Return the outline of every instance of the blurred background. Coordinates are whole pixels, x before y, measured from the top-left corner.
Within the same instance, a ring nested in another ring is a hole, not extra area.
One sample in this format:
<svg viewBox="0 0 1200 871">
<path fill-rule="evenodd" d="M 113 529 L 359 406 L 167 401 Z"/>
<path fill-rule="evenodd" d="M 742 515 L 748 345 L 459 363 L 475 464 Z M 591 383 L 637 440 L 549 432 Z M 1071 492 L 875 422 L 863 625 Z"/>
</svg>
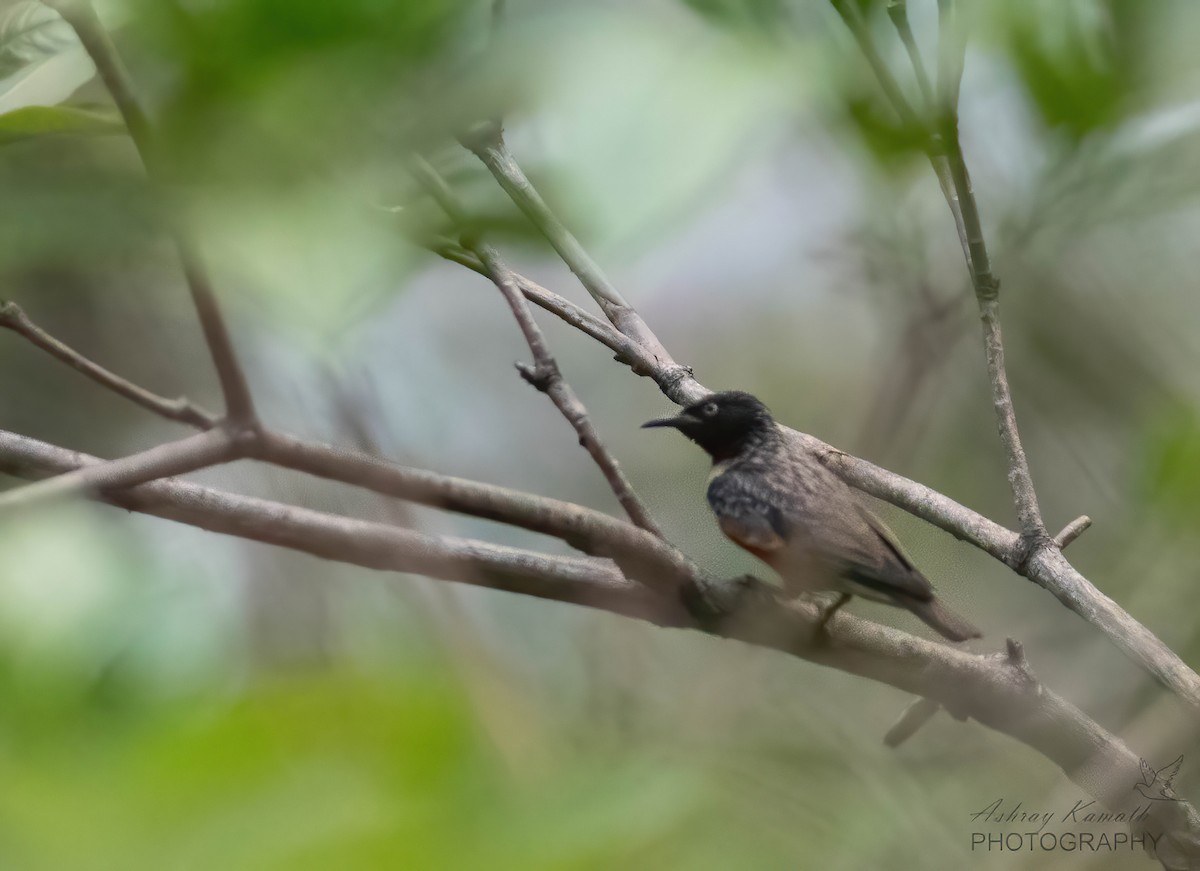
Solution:
<svg viewBox="0 0 1200 871">
<path fill-rule="evenodd" d="M 453 229 L 404 173 L 406 155 L 422 152 L 446 174 L 487 236 L 521 272 L 591 308 L 586 294 L 453 135 L 473 120 L 503 114 L 510 146 L 541 191 L 672 351 L 706 386 L 754 391 L 787 423 L 922 482 L 1009 526 L 1014 520 L 985 377 L 975 306 L 951 218 L 911 132 L 897 125 L 846 29 L 824 0 L 510 0 L 495 32 L 487 0 L 126 0 L 98 6 L 156 123 L 189 226 L 211 267 L 264 417 L 284 430 L 374 449 L 405 463 L 619 511 L 555 409 L 509 366 L 528 354 L 498 292 L 484 279 L 426 250 Z M 1031 811 L 1066 810 L 1083 794 L 1034 751 L 980 727 L 939 717 L 896 752 L 880 738 L 910 699 L 897 691 L 761 650 L 501 593 L 355 569 L 81 502 L 8 518 L 0 529 L 0 868 L 23 869 L 1098 868 L 1153 867 L 1136 852 L 972 852 L 972 833 L 1015 830 L 970 818 L 999 799 Z M 962 92 L 962 135 L 1002 290 L 1009 369 L 1033 475 L 1053 529 L 1086 512 L 1096 523 L 1069 551 L 1079 569 L 1191 663 L 1200 662 L 1195 590 L 1200 580 L 1200 308 L 1195 261 L 1200 214 L 1200 6 L 1187 0 L 961 0 L 971 37 Z M 158 392 L 220 407 L 216 384 L 154 196 L 91 65 L 67 26 L 39 2 L 0 3 L 0 295 L 92 359 Z M 949 603 L 986 629 L 980 651 L 1020 638 L 1036 673 L 1158 766 L 1185 754 L 1178 787 L 1195 799 L 1200 775 L 1194 718 L 1087 625 L 1040 589 L 939 531 L 885 506 L 880 509 Z M 588 339 L 539 314 L 563 370 L 672 540 L 714 573 L 762 569 L 719 535 L 703 500 L 706 458 L 680 439 L 637 429 L 668 402 Z M 86 381 L 10 333 L 0 333 L 0 427 L 103 457 L 129 454 L 183 433 Z M 323 482 L 243 463 L 193 476 L 213 486 L 421 528 L 563 553 L 563 544 L 489 523 L 389 503 Z M 912 74 L 881 2 L 860 2 L 883 55 L 914 97 Z M 935 64 L 937 3 L 911 0 L 909 13 L 928 66 Z M 851 610 L 928 635 L 910 616 L 856 602 Z"/>
</svg>

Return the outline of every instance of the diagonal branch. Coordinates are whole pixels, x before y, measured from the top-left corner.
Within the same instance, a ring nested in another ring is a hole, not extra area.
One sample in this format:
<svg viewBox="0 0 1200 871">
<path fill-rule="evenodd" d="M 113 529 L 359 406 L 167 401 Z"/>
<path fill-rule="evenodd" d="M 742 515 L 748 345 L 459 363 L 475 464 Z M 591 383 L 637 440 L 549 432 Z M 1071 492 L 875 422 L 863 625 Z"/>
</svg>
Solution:
<svg viewBox="0 0 1200 871">
<path fill-rule="evenodd" d="M 49 5 L 56 9 L 75 31 L 114 100 L 152 181 L 162 184 L 164 173 L 151 125 L 135 94 L 133 84 L 109 36 L 89 0 L 50 0 Z M 255 409 L 244 371 L 240 364 L 208 275 L 193 247 L 176 228 L 174 236 L 182 268 L 223 393 L 226 419 L 232 426 L 252 429 L 257 426 Z M 173 223 L 178 219 L 172 208 L 167 218 Z"/>
<path fill-rule="evenodd" d="M 957 111 L 951 111 L 944 126 L 943 135 L 958 205 L 966 231 L 967 244 L 964 253 L 971 271 L 973 285 L 980 310 L 987 366 L 999 432 L 1008 460 L 1008 477 L 1023 535 L 1030 544 L 1046 542 L 1047 534 L 1018 427 L 1007 375 L 999 309 L 999 282 L 992 272 L 978 208 L 959 139 Z"/>
<path fill-rule="evenodd" d="M 1024 531 L 1019 535 L 926 486 L 842 452 L 812 436 L 791 429 L 789 432 L 852 486 L 903 509 L 976 546 L 1054 595 L 1060 602 L 1103 632 L 1117 647 L 1177 695 L 1195 711 L 1200 712 L 1200 677 L 1167 645 L 1075 570 L 1047 536 L 1031 539 Z M 677 364 L 631 306 L 624 314 L 635 317 L 639 334 L 650 335 L 643 347 L 654 360 L 640 373 L 651 377 L 670 400 L 685 406 L 712 392 L 695 378 L 690 368 Z M 505 150 L 506 159 L 493 172 L 524 176 Z M 640 339 L 613 323 L 623 334 L 640 343 Z"/>
<path fill-rule="evenodd" d="M 831 4 L 851 34 L 889 102 L 893 105 L 903 124 L 913 130 L 919 130 L 924 126 L 919 116 L 912 106 L 872 40 L 868 24 L 863 18 L 858 4 L 852 0 L 830 0 Z"/>
<path fill-rule="evenodd" d="M 931 105 L 934 100 L 933 86 L 930 80 L 908 17 L 907 8 L 907 0 L 888 0 L 886 10 L 908 55 L 922 98 L 927 105 Z"/>
<path fill-rule="evenodd" d="M 558 537 L 585 553 L 611 559 L 630 577 L 674 596 L 682 583 L 696 572 L 694 564 L 675 548 L 650 533 L 598 511 L 536 495 L 406 467 L 357 451 L 302 440 L 264 429 L 237 449 L 244 456 L 413 502 L 491 520 Z M 216 420 L 184 400 L 171 401 L 147 391 L 112 373 L 46 333 L 13 304 L 0 307 L 0 326 L 14 311 L 19 334 L 98 383 L 173 421 L 178 407 L 196 409 L 196 427 L 212 427 Z M 0 505 L 8 497 L 38 488 L 46 495 L 115 484 L 114 473 L 138 458 L 145 463 L 146 453 L 70 473 L 71 481 L 46 481 L 0 496 Z M 197 466 L 225 460 L 218 450 L 210 456 L 196 456 Z M 137 476 L 122 478 L 124 486 L 148 480 L 145 464 Z M 193 470 L 185 463 L 167 468 L 160 476 Z M 169 455 L 174 457 L 176 443 L 171 443 Z M 213 447 L 204 440 L 205 451 Z M 218 436 L 212 444 L 222 444 Z"/>
<path fill-rule="evenodd" d="M 512 271 L 512 276 L 523 295 L 531 302 L 554 315 L 614 351 L 617 361 L 629 366 L 637 375 L 651 375 L 657 361 L 640 343 L 621 333 L 609 323 L 588 312 L 566 298 L 547 289 L 521 274 Z M 486 277 L 488 273 L 477 255 L 459 246 L 447 244 L 439 244 L 430 249 L 446 260 L 462 265 Z"/>
<path fill-rule="evenodd" d="M 210 429 L 218 423 L 217 418 L 185 398 L 167 399 L 138 386 L 100 366 L 55 338 L 35 324 L 15 302 L 2 302 L 0 306 L 0 326 L 17 333 L 37 347 L 94 381 L 158 416 L 200 429 Z"/>
<path fill-rule="evenodd" d="M 687 627 L 779 651 L 910 692 L 1025 743 L 1059 766 L 1077 785 L 1114 812 L 1131 814 L 1138 805 L 1139 757 L 1120 740 L 1038 682 L 1023 662 L 1015 663 L 1011 654 L 973 654 L 842 613 L 831 621 L 823 641 L 814 640 L 819 614 L 815 606 L 786 602 L 751 580 L 716 582 L 696 577 L 688 599 L 664 599 L 625 579 L 606 561 L 555 557 L 463 539 L 434 536 L 228 493 L 168 478 L 100 497 L 114 505 L 205 529 L 284 547 L 338 562 L 382 570 L 410 572 L 614 612 L 665 626 Z M 1133 829 L 1168 870 L 1200 862 L 1200 816 L 1186 801 L 1152 802 Z M 0 472 L 34 478 L 64 473 L 99 462 L 93 458 L 0 430 Z"/>
<path fill-rule="evenodd" d="M 619 293 L 573 235 L 551 210 L 526 176 L 506 146 L 500 128 L 495 125 L 486 125 L 463 142 L 483 163 L 512 200 L 544 236 L 600 307 L 607 318 L 621 333 L 635 340 L 653 355 L 669 360 L 670 356 L 637 312 Z"/>
<path fill-rule="evenodd" d="M 632 521 L 638 526 L 661 538 L 662 534 L 609 450 L 605 447 L 589 417 L 586 408 L 563 377 L 514 275 L 502 262 L 490 246 L 474 241 L 464 242 L 464 246 L 475 253 L 485 271 L 504 297 L 517 322 L 534 359 L 533 367 L 518 363 L 517 369 L 528 383 L 547 395 L 577 433 L 579 441 L 600 469 L 612 491 Z M 442 207 L 453 221 L 461 226 L 466 226 L 466 215 L 457 198 L 433 168 L 421 158 L 416 158 L 411 169 L 417 180 Z"/>
<path fill-rule="evenodd" d="M 302 440 L 273 431 L 264 431 L 255 448 L 254 457 L 274 464 L 370 490 L 386 496 L 495 521 L 556 537 L 588 554 L 613 560 L 627 576 L 673 599 L 681 587 L 697 574 L 697 566 L 679 551 L 647 531 L 603 513 L 574 504 L 483 483 L 401 466 L 360 452 Z"/>
<path fill-rule="evenodd" d="M 0 493 L 0 517 L 6 511 L 29 508 L 49 500 L 125 488 L 162 478 L 186 473 L 231 461 L 239 456 L 237 438 L 224 428 L 215 428 L 124 457 L 82 467 L 60 475 Z"/>
<path fill-rule="evenodd" d="M 1050 543 L 1021 441 L 1006 370 L 999 309 L 999 283 L 993 273 L 982 227 L 982 222 L 959 138 L 957 104 L 963 67 L 962 55 L 965 45 L 958 30 L 954 0 L 939 0 L 939 50 L 938 83 L 940 106 L 932 107 L 940 118 L 935 139 L 931 139 L 928 155 L 955 222 L 981 314 L 986 361 L 999 434 L 1007 456 L 1008 477 L 1025 545 L 1030 550 Z M 888 100 L 905 125 L 923 126 L 877 49 L 857 7 L 847 0 L 830 1 L 849 29 Z M 928 93 L 930 86 L 913 39 L 902 0 L 888 8 L 900 38 L 907 50 L 923 92 Z"/>
</svg>

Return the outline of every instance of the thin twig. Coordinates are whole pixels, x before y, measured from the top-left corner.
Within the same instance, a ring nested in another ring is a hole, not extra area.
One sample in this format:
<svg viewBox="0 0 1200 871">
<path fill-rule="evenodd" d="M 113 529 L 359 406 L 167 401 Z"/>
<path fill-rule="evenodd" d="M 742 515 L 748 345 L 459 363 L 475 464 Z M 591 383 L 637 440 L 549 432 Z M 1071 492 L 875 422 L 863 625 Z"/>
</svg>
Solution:
<svg viewBox="0 0 1200 871">
<path fill-rule="evenodd" d="M 907 0 L 889 0 L 886 8 L 889 17 L 908 55 L 914 71 L 914 75 L 926 106 L 931 107 L 935 101 L 934 92 L 909 21 L 907 10 Z"/>
<path fill-rule="evenodd" d="M 489 276 L 506 300 L 530 349 L 534 362 L 532 367 L 518 364 L 518 370 L 528 383 L 547 395 L 576 432 L 580 443 L 600 469 L 613 493 L 632 521 L 638 526 L 661 538 L 662 533 L 637 495 L 612 454 L 604 445 L 589 417 L 586 408 L 563 377 L 514 275 L 503 263 L 491 246 L 476 242 L 464 242 L 464 246 L 475 253 Z M 457 198 L 433 168 L 421 158 L 415 158 L 412 167 L 414 175 L 454 222 L 464 227 L 467 223 L 467 216 Z"/>
<path fill-rule="evenodd" d="M 1008 477 L 1023 535 L 1032 547 L 1047 536 L 1018 427 L 1006 370 L 1004 347 L 999 314 L 999 303 L 997 299 L 980 301 L 986 357 L 999 433 L 1008 458 Z"/>
<path fill-rule="evenodd" d="M 603 513 L 550 498 L 406 467 L 360 452 L 302 440 L 267 429 L 255 444 L 255 457 L 274 464 L 370 490 L 380 494 L 444 510 L 455 511 L 557 537 L 585 553 L 614 560 L 628 576 L 668 596 L 676 596 L 680 587 L 697 573 L 695 565 L 679 551 L 643 529 Z"/>
<path fill-rule="evenodd" d="M 602 307 L 628 308 L 629 304 L 611 283 L 594 260 L 590 257 L 575 237 L 554 215 L 532 184 L 516 164 L 497 131 L 492 135 L 482 135 L 465 143 L 489 170 L 512 199 L 542 233 L 579 279 L 583 285 Z"/>
<path fill-rule="evenodd" d="M 506 146 L 499 128 L 493 126 L 463 143 L 478 157 L 520 210 L 526 214 L 597 303 L 609 321 L 623 334 L 635 340 L 652 354 L 668 359 L 669 355 L 635 310 L 616 289 L 574 236 L 552 211 L 518 165 Z"/>
<path fill-rule="evenodd" d="M 941 35 L 954 40 L 953 47 L 939 41 L 939 139 L 936 149 L 931 142 L 930 159 L 956 223 L 982 319 L 986 359 L 999 433 L 1007 458 L 1009 482 L 1022 532 L 1029 550 L 1042 545 L 1048 539 L 1020 436 L 1007 377 L 999 314 L 999 283 L 992 271 L 978 207 L 959 138 L 957 103 L 962 67 L 953 0 L 939 0 Z M 889 101 L 905 123 L 919 121 L 875 46 L 856 6 L 846 0 L 830 0 L 850 30 Z"/>
<path fill-rule="evenodd" d="M 1061 551 L 1072 543 L 1092 525 L 1092 521 L 1090 517 L 1086 515 L 1082 515 L 1074 520 L 1061 530 L 1054 538 L 1054 543 Z"/>
<path fill-rule="evenodd" d="M 527 302 L 521 294 L 513 276 L 489 246 L 479 246 L 479 254 L 493 281 L 504 295 L 522 327 L 535 361 L 533 367 L 518 364 L 518 369 L 527 382 L 547 395 L 576 431 L 580 442 L 600 469 L 616 497 L 633 522 L 661 539 L 663 535 L 620 468 L 615 458 L 602 442 L 584 406 L 562 375 L 555 359 L 550 355 L 540 331 L 533 320 Z"/>
<path fill-rule="evenodd" d="M 960 139 L 958 103 L 965 58 L 966 42 L 958 22 L 955 0 L 939 0 L 939 57 L 938 86 L 941 105 L 941 139 L 953 184 L 954 197 L 946 199 L 960 226 L 960 240 L 965 241 L 964 252 L 981 315 L 985 352 L 999 434 L 1007 456 L 1008 477 L 1022 533 L 1028 547 L 1039 546 L 1048 537 L 1021 439 L 1007 374 L 999 308 L 999 283 L 992 271 L 978 206 Z"/>
<path fill-rule="evenodd" d="M 86 0 L 53 0 L 52 4 L 73 28 L 84 48 L 95 64 L 101 79 L 114 99 L 150 177 L 166 190 L 165 172 L 148 117 L 138 100 L 132 82 L 107 31 L 99 19 L 91 3 Z M 225 420 L 235 427 L 252 429 L 257 426 L 255 410 L 245 373 L 240 364 L 208 275 L 192 246 L 176 228 L 174 235 L 183 271 L 220 384 L 225 404 Z M 178 220 L 174 210 L 168 202 L 168 218 L 173 224 Z"/>
<path fill-rule="evenodd" d="M 919 130 L 924 126 L 903 92 L 871 38 L 867 24 L 863 19 L 857 4 L 851 0 L 830 0 L 831 4 L 846 25 L 875 76 L 888 101 L 894 106 L 903 124 L 913 130 Z"/>
<path fill-rule="evenodd" d="M 224 428 L 215 428 L 129 456 L 85 466 L 67 473 L 0 493 L 0 517 L 5 511 L 26 510 L 51 500 L 129 487 L 162 478 L 183 474 L 234 460 L 237 456 L 237 438 Z"/>
<path fill-rule="evenodd" d="M 183 397 L 169 399 L 142 388 L 98 365 L 38 327 L 15 302 L 2 302 L 0 306 L 0 326 L 11 330 L 54 357 L 97 383 L 161 417 L 200 429 L 211 429 L 219 422 L 215 416 Z"/>
<path fill-rule="evenodd" d="M 967 237 L 967 259 L 972 271 L 972 280 L 981 315 L 986 360 L 999 433 L 1007 456 L 1009 481 L 1022 533 L 1030 547 L 1043 543 L 1047 536 L 1028 462 L 1021 440 L 1007 374 L 999 308 L 999 283 L 992 272 L 978 208 L 959 138 L 957 111 L 950 111 L 942 133 L 947 149 L 947 157 Z"/>
<path fill-rule="evenodd" d="M 889 103 L 902 123 L 914 131 L 925 129 L 927 125 L 912 107 L 875 45 L 870 32 L 857 7 L 847 0 L 830 0 L 832 4 L 853 36 Z M 944 197 L 949 205 L 958 235 L 965 252 L 968 248 L 968 235 L 959 206 L 948 161 L 936 130 L 926 130 L 925 151 Z M 908 52 L 921 91 L 930 110 L 936 114 L 941 111 L 929 94 L 931 86 L 908 22 L 905 0 L 899 0 L 888 6 L 888 11 Z M 943 58 L 939 52 L 939 92 L 944 77 Z M 971 269 L 970 257 L 968 253 L 968 273 Z"/>
<path fill-rule="evenodd" d="M 890 727 L 884 737 L 884 744 L 891 748 L 896 748 L 913 736 L 916 732 L 933 718 L 941 709 L 941 703 L 927 698 L 916 698 L 902 713 L 894 725 Z"/>
<path fill-rule="evenodd" d="M 907 0 L 890 0 L 887 8 L 888 14 L 907 53 L 924 103 L 925 114 L 936 116 L 940 109 L 922 57 L 911 28 L 907 12 Z M 944 197 L 949 205 L 959 238 L 965 251 L 968 247 L 968 238 L 953 183 L 949 163 L 937 138 L 932 136 L 926 150 L 928 159 L 937 179 Z M 885 64 L 873 45 L 869 32 L 865 27 L 857 26 L 855 35 L 869 59 L 878 76 L 880 71 L 890 77 Z M 899 92 L 898 87 L 884 88 L 892 97 L 892 104 L 902 120 L 911 119 L 911 109 L 903 102 L 896 103 L 895 97 Z M 939 53 L 939 81 L 943 79 L 942 57 Z M 969 254 L 967 268 L 971 271 Z"/>
<path fill-rule="evenodd" d="M 513 272 L 513 276 L 524 296 L 531 302 L 548 311 L 613 350 L 617 355 L 617 359 L 641 374 L 647 374 L 654 363 L 653 357 L 637 342 L 619 332 L 612 326 L 564 297 L 549 290 L 521 274 Z M 486 277 L 488 273 L 477 255 L 458 245 L 433 245 L 432 251 L 447 260 L 460 264 Z"/>
<path fill-rule="evenodd" d="M 942 107 L 955 111 L 959 101 L 959 94 L 965 61 L 966 39 L 959 20 L 956 0 L 938 0 L 938 97 Z"/>
</svg>

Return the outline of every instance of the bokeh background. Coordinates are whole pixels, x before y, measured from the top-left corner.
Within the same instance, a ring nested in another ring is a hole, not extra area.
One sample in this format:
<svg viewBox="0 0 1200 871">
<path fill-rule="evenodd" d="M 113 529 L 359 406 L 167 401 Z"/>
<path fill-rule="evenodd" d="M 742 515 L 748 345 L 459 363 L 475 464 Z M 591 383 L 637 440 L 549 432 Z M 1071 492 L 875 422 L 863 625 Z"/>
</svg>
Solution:
<svg viewBox="0 0 1200 871">
<path fill-rule="evenodd" d="M 563 420 L 508 365 L 528 354 L 498 292 L 481 277 L 430 254 L 425 245 L 452 230 L 403 170 L 414 150 L 435 161 L 515 267 L 584 305 L 591 302 L 453 134 L 475 119 L 503 114 L 511 147 L 541 190 L 676 356 L 710 387 L 753 390 L 788 423 L 941 490 L 1002 523 L 1014 520 L 987 390 L 975 310 L 952 221 L 912 135 L 896 125 L 846 30 L 823 0 L 510 0 L 498 31 L 484 0 L 128 0 L 99 5 L 156 124 L 187 223 L 210 263 L 264 416 L 289 431 L 372 448 L 409 464 L 619 510 Z M 80 502 L 6 518 L 0 528 L 0 867 L 7 869 L 879 869 L 1153 867 L 1137 853 L 972 853 L 971 833 L 1012 831 L 970 819 L 996 800 L 1061 813 L 1083 796 L 1050 763 L 1005 737 L 940 716 L 896 752 L 879 739 L 909 700 L 900 692 L 764 651 L 506 594 L 354 569 Z M 1034 478 L 1052 527 L 1087 512 L 1096 524 L 1069 552 L 1082 571 L 1193 664 L 1200 661 L 1196 590 L 1200 580 L 1200 302 L 1195 261 L 1200 214 L 1200 6 L 1186 0 L 959 0 L 971 34 L 962 93 L 962 135 L 1001 284 L 1011 379 Z M 38 2 L 0 5 L 0 293 L 82 352 L 151 389 L 219 407 L 219 396 L 153 192 L 72 32 Z M 979 650 L 1019 637 L 1037 674 L 1159 766 L 1184 753 L 1180 788 L 1194 798 L 1200 775 L 1194 719 L 1099 635 L 1040 589 L 921 521 L 881 508 L 946 600 L 986 628 Z M 719 536 L 703 502 L 704 456 L 681 439 L 636 428 L 668 403 L 589 340 L 539 315 L 568 378 L 672 539 L 713 572 L 760 569 Z M 6 333 L 0 335 L 0 427 L 105 457 L 129 453 L 180 435 Z M 213 485 L 346 513 L 564 553 L 562 544 L 495 525 L 390 503 L 289 473 L 240 464 L 194 476 Z M 885 57 L 915 96 L 905 58 L 880 2 L 861 2 Z M 928 64 L 936 57 L 936 2 L 911 0 L 909 12 Z M 858 602 L 853 610 L 925 634 L 909 617 Z"/>
</svg>

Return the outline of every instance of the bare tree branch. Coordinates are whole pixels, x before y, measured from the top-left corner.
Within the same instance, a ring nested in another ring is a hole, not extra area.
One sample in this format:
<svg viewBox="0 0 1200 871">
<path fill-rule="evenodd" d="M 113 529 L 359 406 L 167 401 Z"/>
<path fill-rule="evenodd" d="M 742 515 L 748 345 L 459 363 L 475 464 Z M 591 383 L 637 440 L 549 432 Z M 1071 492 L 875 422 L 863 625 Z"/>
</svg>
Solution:
<svg viewBox="0 0 1200 871">
<path fill-rule="evenodd" d="M 635 340 L 651 353 L 663 359 L 669 359 L 669 355 L 635 310 L 619 293 L 573 235 L 548 207 L 508 150 L 499 127 L 495 125 L 485 125 L 463 142 L 484 164 L 513 201 L 532 221 L 598 304 L 610 322 L 623 334 Z"/>
<path fill-rule="evenodd" d="M 547 289 L 521 274 L 512 271 L 513 277 L 522 293 L 530 301 L 614 351 L 617 360 L 630 367 L 636 374 L 650 376 L 658 362 L 642 345 L 621 333 L 613 326 L 588 312 L 569 300 Z M 478 256 L 460 246 L 448 245 L 437 245 L 431 249 L 445 259 L 462 265 L 484 276 L 489 277 Z"/>
<path fill-rule="evenodd" d="M 15 302 L 0 302 L 0 326 L 11 330 L 85 376 L 153 413 L 161 417 L 201 429 L 210 429 L 218 423 L 217 418 L 185 398 L 168 399 L 144 389 L 98 365 L 44 331 L 30 320 L 24 311 Z"/>
<path fill-rule="evenodd" d="M 1117 647 L 1185 701 L 1194 710 L 1200 712 L 1200 678 L 1175 652 L 1075 570 L 1045 534 L 1032 541 L 1023 533 L 1019 535 L 930 488 L 845 453 L 809 435 L 790 429 L 791 436 L 801 440 L 852 486 L 903 509 L 976 546 L 1053 594 L 1059 601 L 1107 635 Z M 635 316 L 639 333 L 649 334 L 651 343 L 643 346 L 655 359 L 646 372 L 670 400 L 685 406 L 712 392 L 695 378 L 691 369 L 678 364 L 627 302 L 621 316 Z M 506 149 L 503 161 L 493 160 L 498 177 L 524 177 Z M 550 211 L 539 197 L 535 209 Z M 613 322 L 624 335 L 637 339 Z M 845 7 L 843 0 L 836 0 L 835 6 Z M 551 214 L 552 226 L 560 226 Z"/>
<path fill-rule="evenodd" d="M 151 179 L 164 185 L 164 172 L 148 117 L 138 101 L 132 82 L 108 34 L 89 0 L 50 0 L 49 5 L 56 9 L 75 31 L 116 104 Z M 224 396 L 226 421 L 235 427 L 252 428 L 257 425 L 253 402 L 245 374 L 240 364 L 208 275 L 192 246 L 176 228 L 174 236 L 182 268 Z M 173 225 L 178 219 L 168 202 L 168 219 Z"/>
<path fill-rule="evenodd" d="M 42 502 L 74 495 L 89 495 L 91 491 L 105 491 L 129 487 L 161 478 L 182 474 L 230 461 L 236 458 L 238 451 L 237 439 L 222 427 L 199 433 L 128 456 L 78 468 L 67 473 L 8 491 L 0 495 L 0 516 L 6 511 L 30 508 Z"/>
<path fill-rule="evenodd" d="M 358 452 L 302 440 L 267 430 L 256 443 L 256 458 L 281 466 L 360 487 L 385 495 L 445 510 L 463 513 L 553 536 L 586 553 L 613 560 L 629 577 L 672 598 L 678 595 L 679 588 L 697 575 L 698 569 L 687 557 L 649 532 L 608 515 L 574 504 L 477 482 L 404 467 Z"/>
<path fill-rule="evenodd" d="M 665 591 L 674 596 L 682 583 L 695 575 L 696 567 L 681 552 L 650 533 L 597 511 L 544 497 L 400 466 L 360 452 L 302 440 L 266 429 L 238 446 L 238 454 L 409 501 L 505 523 L 559 538 L 586 553 L 612 559 L 630 576 L 652 587 L 669 584 Z M 118 479 L 112 475 L 136 461 L 146 463 L 147 453 L 75 471 L 64 481 L 53 479 L 0 496 L 0 506 L 7 497 L 40 489 L 44 495 L 102 487 L 126 486 L 169 474 L 179 474 L 226 459 L 217 452 L 194 458 L 199 465 L 188 468 L 188 462 L 156 476 L 152 473 L 161 467 L 161 451 L 154 449 L 157 465 L 148 471 L 142 464 L 136 476 Z M 172 420 L 176 419 L 172 402 L 123 380 L 46 333 L 20 312 L 21 334 L 101 384 Z M 173 442 L 168 457 L 176 459 Z M 0 306 L 0 317 L 8 310 Z"/>
<path fill-rule="evenodd" d="M 955 111 L 946 123 L 943 134 L 958 204 L 966 230 L 968 247 L 965 253 L 972 272 L 972 280 L 981 313 L 986 360 L 999 433 L 1008 458 L 1008 476 L 1022 532 L 1030 547 L 1045 541 L 1047 535 L 1020 435 L 1007 374 L 999 310 L 999 283 L 992 272 L 977 205 L 959 140 L 957 115 Z"/>
<path fill-rule="evenodd" d="M 491 246 L 478 242 L 464 242 L 464 246 L 475 253 L 487 274 L 508 303 L 534 359 L 533 367 L 518 363 L 517 369 L 528 383 L 547 395 L 576 432 L 579 441 L 599 468 L 622 507 L 635 524 L 662 539 L 662 533 L 639 498 L 611 452 L 605 447 L 589 417 L 586 408 L 562 375 L 556 360 L 552 354 L 513 273 L 505 266 Z M 467 226 L 466 215 L 457 198 L 431 166 L 419 157 L 414 159 L 412 170 L 418 181 L 442 207 L 451 219 L 461 226 Z"/>
<path fill-rule="evenodd" d="M 1115 813 L 1133 814 L 1138 807 L 1139 756 L 1075 707 L 1040 684 L 1015 653 L 974 654 L 841 613 L 830 621 L 823 641 L 814 636 L 820 613 L 815 606 L 785 601 L 753 579 L 718 583 L 696 577 L 690 597 L 663 598 L 628 580 L 606 561 L 555 557 L 468 540 L 434 536 L 223 492 L 176 480 L 160 480 L 127 490 L 102 494 L 104 500 L 127 509 L 363 567 L 415 573 L 600 609 L 666 626 L 688 627 L 780 651 L 913 693 L 1025 743 L 1057 764 L 1075 783 Z M 1200 862 L 1200 815 L 1184 801 L 1149 802 L 1145 818 L 1133 822 L 1133 830 L 1145 836 L 1146 847 L 1170 870 Z M 93 458 L 0 430 L 0 472 L 33 478 L 64 473 L 99 462 Z"/>
<path fill-rule="evenodd" d="M 999 283 L 992 272 L 978 207 L 959 140 L 957 102 L 963 65 L 953 0 L 939 0 L 939 19 L 946 42 L 939 44 L 939 96 L 943 105 L 934 108 L 940 119 L 937 140 L 931 139 L 928 155 L 955 221 L 981 314 L 987 365 L 1000 437 L 1007 456 L 1009 481 L 1021 529 L 1029 549 L 1046 543 L 1047 535 L 1020 436 L 1007 377 L 999 312 Z M 856 5 L 846 0 L 830 1 L 849 29 L 885 95 L 905 124 L 919 130 L 924 124 L 912 108 L 878 50 Z M 909 55 L 923 92 L 930 90 L 901 2 L 889 5 L 888 10 Z"/>
<path fill-rule="evenodd" d="M 304 552 L 323 558 L 369 568 L 415 573 L 536 596 L 582 602 L 592 598 L 617 608 L 658 601 L 657 597 L 622 576 L 609 561 L 587 558 L 551 557 L 529 551 L 462 539 L 432 536 L 388 525 L 357 520 L 265 500 L 234 495 L 176 480 L 159 480 L 129 489 L 105 492 L 96 497 L 127 509 L 157 516 L 205 529 Z M 64 476 L 75 471 L 105 465 L 94 458 L 0 431 L 0 471 L 25 477 Z"/>
</svg>

